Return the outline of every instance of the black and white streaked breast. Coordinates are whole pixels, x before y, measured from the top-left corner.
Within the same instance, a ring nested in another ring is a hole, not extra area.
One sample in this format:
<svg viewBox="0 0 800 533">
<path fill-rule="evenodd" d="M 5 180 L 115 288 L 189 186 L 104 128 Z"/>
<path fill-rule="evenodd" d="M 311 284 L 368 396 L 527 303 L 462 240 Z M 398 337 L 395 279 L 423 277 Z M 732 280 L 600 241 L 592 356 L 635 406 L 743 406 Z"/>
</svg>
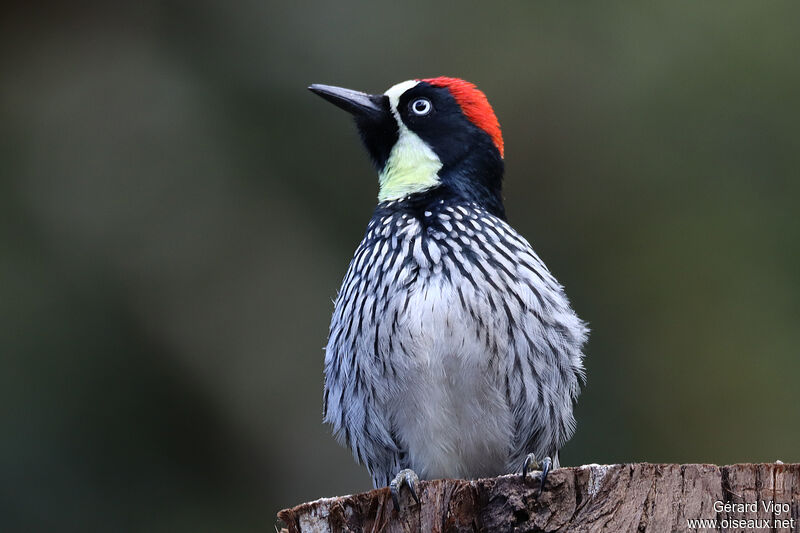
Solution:
<svg viewBox="0 0 800 533">
<path fill-rule="evenodd" d="M 369 468 L 377 487 L 400 466 L 413 468 L 424 478 L 494 475 L 518 467 L 527 452 L 553 456 L 574 430 L 572 407 L 583 371 L 581 349 L 587 330 L 570 307 L 562 289 L 526 241 L 503 220 L 474 203 L 450 203 L 440 200 L 422 205 L 401 201 L 380 203 L 355 254 L 338 296 L 326 352 L 325 415 L 337 434 Z"/>
<path fill-rule="evenodd" d="M 544 299 L 557 300 L 551 292 L 560 293 L 559 285 L 525 239 L 503 220 L 474 204 L 450 205 L 441 200 L 425 208 L 407 207 L 397 201 L 380 204 L 369 224 L 364 238 L 356 251 L 339 295 L 346 305 L 340 307 L 334 321 L 348 317 L 346 332 L 354 333 L 362 329 L 365 318 L 370 321 L 386 310 L 398 295 L 391 289 L 408 288 L 421 279 L 454 284 L 454 290 L 462 294 L 467 286 L 485 295 L 491 312 L 505 312 L 503 295 L 516 299 L 520 305 L 531 307 L 514 288 L 520 283 L 530 282 L 538 304 L 535 308 L 548 307 Z"/>
</svg>

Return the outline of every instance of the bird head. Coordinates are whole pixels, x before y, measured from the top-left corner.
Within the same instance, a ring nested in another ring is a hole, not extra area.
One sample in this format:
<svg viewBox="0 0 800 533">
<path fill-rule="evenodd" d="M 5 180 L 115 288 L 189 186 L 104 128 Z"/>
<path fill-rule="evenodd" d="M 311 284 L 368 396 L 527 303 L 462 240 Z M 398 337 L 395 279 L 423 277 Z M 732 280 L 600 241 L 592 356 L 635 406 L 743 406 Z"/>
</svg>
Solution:
<svg viewBox="0 0 800 533">
<path fill-rule="evenodd" d="M 310 90 L 353 115 L 362 139 L 378 172 L 380 189 L 378 198 L 381 203 L 421 194 L 455 198 L 478 203 L 502 217 L 503 213 L 501 192 L 504 148 L 499 123 L 485 95 L 471 83 L 457 78 L 439 77 L 406 81 L 393 86 L 384 93 L 374 95 L 342 88 L 318 84 L 310 85 Z"/>
</svg>

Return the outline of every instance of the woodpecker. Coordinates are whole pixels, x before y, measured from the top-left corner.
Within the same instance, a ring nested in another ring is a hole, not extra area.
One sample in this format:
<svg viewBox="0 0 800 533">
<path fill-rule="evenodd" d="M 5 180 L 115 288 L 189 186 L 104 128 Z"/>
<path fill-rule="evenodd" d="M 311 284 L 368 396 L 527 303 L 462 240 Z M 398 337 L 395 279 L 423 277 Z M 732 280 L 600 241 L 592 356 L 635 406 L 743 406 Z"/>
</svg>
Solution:
<svg viewBox="0 0 800 533">
<path fill-rule="evenodd" d="M 396 509 L 401 488 L 407 487 L 416 502 L 418 479 L 486 477 L 521 470 L 523 479 L 530 468 L 541 468 L 539 491 L 544 485 L 548 470 L 559 467 L 558 451 L 576 430 L 573 408 L 585 378 L 582 352 L 589 330 L 572 309 L 564 291 L 530 245 L 506 220 L 502 191 L 504 145 L 499 123 L 485 95 L 473 84 L 457 78 L 441 77 L 404 81 L 377 95 L 315 83 L 308 89 L 351 114 L 379 176 L 378 203 L 348 269 L 336 299 L 325 354 L 324 420 L 331 425 L 336 438 L 351 449 L 357 461 L 367 467 L 376 488 L 389 484 Z"/>
</svg>

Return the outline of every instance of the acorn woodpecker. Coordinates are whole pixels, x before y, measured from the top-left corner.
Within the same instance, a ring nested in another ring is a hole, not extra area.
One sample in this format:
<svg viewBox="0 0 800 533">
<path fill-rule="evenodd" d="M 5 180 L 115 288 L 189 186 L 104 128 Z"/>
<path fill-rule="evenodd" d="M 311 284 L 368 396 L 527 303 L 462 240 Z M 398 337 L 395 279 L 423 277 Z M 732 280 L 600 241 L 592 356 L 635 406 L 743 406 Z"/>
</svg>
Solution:
<svg viewBox="0 0 800 533">
<path fill-rule="evenodd" d="M 573 409 L 584 374 L 582 349 L 589 331 L 570 306 L 563 289 L 530 246 L 506 221 L 501 189 L 504 167 L 504 146 L 499 123 L 484 94 L 472 84 L 458 78 L 440 77 L 401 82 L 379 96 L 315 83 L 308 89 L 353 115 L 363 141 L 379 175 L 379 201 L 338 292 L 325 355 L 324 417 L 336 436 L 370 472 L 375 488 L 389 485 L 397 508 L 399 489 L 406 485 L 417 502 L 417 479 L 487 477 L 521 469 L 523 478 L 530 467 L 542 469 L 540 491 L 549 469 L 558 467 L 558 451 L 576 429 Z"/>
</svg>

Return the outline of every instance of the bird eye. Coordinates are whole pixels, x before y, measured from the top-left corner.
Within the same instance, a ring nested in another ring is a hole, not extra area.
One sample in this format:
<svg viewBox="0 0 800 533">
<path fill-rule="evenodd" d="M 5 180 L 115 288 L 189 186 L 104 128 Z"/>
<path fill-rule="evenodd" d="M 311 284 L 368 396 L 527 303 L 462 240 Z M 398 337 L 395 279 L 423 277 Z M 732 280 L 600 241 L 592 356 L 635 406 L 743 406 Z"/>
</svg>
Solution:
<svg viewBox="0 0 800 533">
<path fill-rule="evenodd" d="M 426 98 L 419 98 L 411 102 L 410 108 L 415 115 L 422 116 L 426 115 L 430 113 L 432 109 L 432 105 L 430 101 Z"/>
</svg>

